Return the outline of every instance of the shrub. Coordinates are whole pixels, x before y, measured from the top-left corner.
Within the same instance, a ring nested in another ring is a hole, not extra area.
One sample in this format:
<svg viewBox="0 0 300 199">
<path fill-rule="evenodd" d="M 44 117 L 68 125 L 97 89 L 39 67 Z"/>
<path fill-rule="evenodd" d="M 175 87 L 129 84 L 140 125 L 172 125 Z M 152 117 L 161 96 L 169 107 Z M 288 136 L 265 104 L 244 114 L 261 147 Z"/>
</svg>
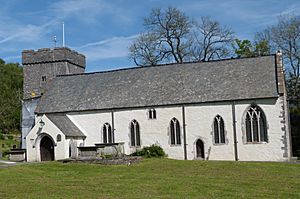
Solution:
<svg viewBox="0 0 300 199">
<path fill-rule="evenodd" d="M 4 159 L 8 159 L 10 150 L 8 149 L 4 150 L 2 152 L 2 158 Z"/>
<path fill-rule="evenodd" d="M 8 135 L 8 137 L 7 135 L 8 139 L 13 140 L 14 136 L 13 138 L 13 135 Z"/>
<path fill-rule="evenodd" d="M 154 144 L 150 146 L 143 147 L 142 150 L 136 152 L 131 155 L 135 156 L 142 156 L 147 158 L 156 157 L 165 157 L 167 156 L 163 149 L 159 146 Z"/>
</svg>

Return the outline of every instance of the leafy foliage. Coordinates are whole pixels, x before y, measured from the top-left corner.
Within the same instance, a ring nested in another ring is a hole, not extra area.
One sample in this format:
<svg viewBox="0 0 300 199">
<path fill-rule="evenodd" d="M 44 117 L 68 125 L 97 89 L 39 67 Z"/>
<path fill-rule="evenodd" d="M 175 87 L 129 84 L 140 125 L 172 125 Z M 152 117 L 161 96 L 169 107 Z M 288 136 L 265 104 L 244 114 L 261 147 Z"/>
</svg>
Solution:
<svg viewBox="0 0 300 199">
<path fill-rule="evenodd" d="M 21 103 L 22 93 L 22 89 L 23 77 L 22 68 L 19 64 L 11 63 L 6 64 L 3 60 L 0 59 L 0 117 L 0 134 L 2 133 L 6 134 L 11 133 L 19 133 L 20 125 Z"/>
<path fill-rule="evenodd" d="M 154 144 L 150 146 L 143 147 L 141 151 L 138 151 L 132 154 L 134 156 L 142 156 L 147 158 L 156 157 L 165 157 L 166 155 L 166 154 L 162 148 L 159 146 Z"/>
<path fill-rule="evenodd" d="M 267 40 L 256 41 L 254 45 L 250 40 L 243 40 L 235 39 L 235 43 L 233 46 L 233 47 L 235 50 L 236 55 L 239 57 L 252 57 L 265 55 L 269 55 L 270 53 L 270 48 L 269 44 Z"/>
</svg>

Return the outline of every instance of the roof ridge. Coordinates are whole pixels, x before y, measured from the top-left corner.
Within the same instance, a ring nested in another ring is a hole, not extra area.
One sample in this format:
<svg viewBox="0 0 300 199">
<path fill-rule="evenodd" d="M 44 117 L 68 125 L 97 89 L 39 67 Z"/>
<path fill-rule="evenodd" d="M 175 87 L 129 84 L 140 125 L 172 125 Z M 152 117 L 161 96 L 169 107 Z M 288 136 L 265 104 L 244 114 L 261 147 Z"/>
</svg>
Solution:
<svg viewBox="0 0 300 199">
<path fill-rule="evenodd" d="M 161 67 L 175 65 L 182 65 L 196 63 L 209 63 L 227 61 L 232 61 L 244 59 L 251 59 L 255 58 L 255 59 L 259 58 L 266 57 L 276 56 L 276 54 L 268 54 L 270 55 L 265 55 L 250 57 L 242 57 L 228 58 L 216 60 L 204 61 L 192 61 L 180 63 L 170 63 L 154 65 L 144 66 L 135 66 L 126 68 L 122 68 L 114 69 L 103 71 L 90 72 L 86 73 L 68 74 L 57 75 L 56 77 L 74 76 L 89 75 L 98 74 L 115 72 L 122 71 L 139 69 L 144 68 Z"/>
</svg>

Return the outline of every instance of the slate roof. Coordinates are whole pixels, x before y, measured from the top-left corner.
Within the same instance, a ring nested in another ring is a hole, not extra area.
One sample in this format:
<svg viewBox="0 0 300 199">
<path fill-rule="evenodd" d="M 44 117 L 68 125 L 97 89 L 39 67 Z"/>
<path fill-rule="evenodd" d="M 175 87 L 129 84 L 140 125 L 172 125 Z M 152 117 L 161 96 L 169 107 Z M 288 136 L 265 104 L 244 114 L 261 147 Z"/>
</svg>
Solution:
<svg viewBox="0 0 300 199">
<path fill-rule="evenodd" d="M 148 67 L 140 67 L 103 72 L 58 76 L 51 83 L 50 89 L 44 95 L 41 99 L 36 111 L 38 113 L 65 112 L 71 111 L 94 110 L 137 107 L 163 105 L 182 104 L 221 101 L 228 100 L 251 99 L 274 97 L 278 97 L 277 84 L 275 55 L 252 58 L 230 59 L 221 61 L 203 62 L 164 65 Z"/>
<path fill-rule="evenodd" d="M 86 137 L 74 124 L 65 114 L 46 114 L 47 118 L 51 120 L 62 132 L 66 137 Z"/>
</svg>

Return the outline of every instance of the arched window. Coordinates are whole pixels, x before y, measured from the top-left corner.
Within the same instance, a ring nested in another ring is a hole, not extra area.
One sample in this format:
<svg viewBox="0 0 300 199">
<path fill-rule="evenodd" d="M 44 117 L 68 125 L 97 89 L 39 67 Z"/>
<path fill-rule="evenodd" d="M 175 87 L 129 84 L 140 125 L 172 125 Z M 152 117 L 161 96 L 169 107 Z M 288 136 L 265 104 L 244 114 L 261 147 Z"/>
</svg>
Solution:
<svg viewBox="0 0 300 199">
<path fill-rule="evenodd" d="M 109 123 L 105 123 L 103 126 L 102 131 L 103 139 L 103 143 L 114 143 L 114 137 L 111 127 Z"/>
<path fill-rule="evenodd" d="M 148 118 L 151 119 L 156 119 L 156 110 L 154 109 L 149 109 L 148 112 Z"/>
<path fill-rule="evenodd" d="M 249 143 L 266 142 L 268 141 L 267 134 L 267 127 L 266 118 L 263 112 L 259 106 L 255 105 L 251 105 L 247 111 L 246 114 L 245 122 L 246 130 L 246 141 Z"/>
<path fill-rule="evenodd" d="M 221 144 L 225 143 L 225 135 L 224 122 L 223 118 L 219 115 L 217 115 L 214 120 L 213 130 L 214 132 L 214 143 L 217 144 Z"/>
<path fill-rule="evenodd" d="M 130 124 L 130 141 L 131 139 L 130 145 L 133 147 L 139 147 L 140 145 L 140 128 L 138 122 L 135 120 L 133 120 Z"/>
<path fill-rule="evenodd" d="M 57 137 L 57 142 L 60 142 L 61 140 L 62 139 L 60 134 L 58 134 Z"/>
<path fill-rule="evenodd" d="M 172 118 L 171 122 L 170 123 L 170 135 L 171 145 L 180 145 L 181 143 L 181 142 L 180 125 L 178 120 L 176 118 Z"/>
</svg>

